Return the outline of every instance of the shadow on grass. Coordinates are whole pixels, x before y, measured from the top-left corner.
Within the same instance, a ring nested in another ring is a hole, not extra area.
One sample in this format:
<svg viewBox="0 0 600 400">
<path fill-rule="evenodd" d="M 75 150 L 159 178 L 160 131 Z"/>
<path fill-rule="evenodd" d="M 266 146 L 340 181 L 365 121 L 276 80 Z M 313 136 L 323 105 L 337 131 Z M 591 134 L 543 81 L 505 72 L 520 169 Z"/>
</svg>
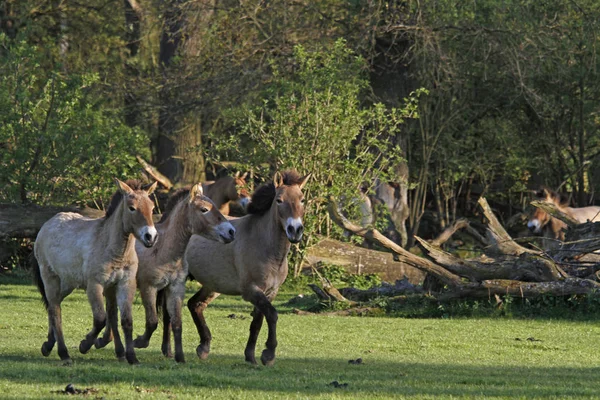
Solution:
<svg viewBox="0 0 600 400">
<path fill-rule="evenodd" d="M 522 366 L 474 366 L 443 364 L 390 362 L 366 359 L 362 365 L 351 365 L 344 359 L 303 358 L 299 359 L 280 357 L 274 367 L 251 366 L 243 362 L 242 357 L 211 355 L 208 361 L 201 362 L 190 358 L 187 364 L 179 365 L 170 360 L 162 359 L 158 351 L 140 354 L 143 364 L 135 366 L 99 358 L 99 355 L 75 355 L 75 367 L 59 367 L 61 362 L 54 358 L 30 357 L 9 354 L 0 356 L 0 362 L 9 368 L 3 368 L 3 379 L 18 383 L 35 385 L 46 384 L 62 388 L 69 383 L 84 386 L 113 385 L 117 383 L 130 384 L 148 388 L 157 387 L 175 392 L 200 390 L 204 388 L 250 392 L 278 393 L 287 397 L 294 395 L 306 396 L 331 393 L 364 396 L 375 394 L 386 396 L 442 396 L 465 397 L 479 396 L 494 397 L 543 397 L 594 396 L 597 392 L 600 369 L 595 367 L 583 368 L 546 368 Z M 335 388 L 328 384 L 335 380 L 349 385 L 343 388 Z"/>
</svg>

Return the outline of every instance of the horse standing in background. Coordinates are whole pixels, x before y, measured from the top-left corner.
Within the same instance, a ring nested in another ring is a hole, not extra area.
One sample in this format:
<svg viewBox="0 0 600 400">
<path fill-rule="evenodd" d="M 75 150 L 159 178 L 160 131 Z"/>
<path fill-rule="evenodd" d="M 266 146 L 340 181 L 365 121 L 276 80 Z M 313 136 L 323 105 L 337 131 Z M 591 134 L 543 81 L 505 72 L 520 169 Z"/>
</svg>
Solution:
<svg viewBox="0 0 600 400">
<path fill-rule="evenodd" d="M 185 293 L 185 284 L 188 274 L 182 262 L 184 251 L 192 235 L 197 234 L 211 240 L 228 243 L 235 238 L 235 230 L 209 198 L 203 195 L 202 185 L 198 184 L 189 189 L 179 189 L 169 199 L 161 219 L 156 226 L 161 239 L 151 250 L 140 245 L 136 245 L 136 250 L 139 260 L 139 266 L 137 274 L 137 284 L 145 310 L 146 320 L 145 332 L 134 340 L 134 348 L 145 348 L 149 346 L 149 341 L 158 324 L 157 305 L 157 293 L 161 293 L 160 303 L 163 307 L 163 311 L 170 322 L 165 324 L 164 330 L 172 329 L 175 341 L 175 361 L 185 362 L 181 338 L 182 330 L 181 310 Z M 117 315 L 115 306 L 107 301 L 108 323 L 103 337 L 96 341 L 97 349 L 106 346 L 111 340 L 117 325 Z M 163 354 L 170 357 L 170 349 L 163 349 Z"/>
<path fill-rule="evenodd" d="M 116 179 L 118 190 L 113 196 L 105 216 L 98 219 L 89 219 L 76 213 L 64 212 L 58 214 L 45 223 L 38 234 L 34 246 L 33 273 L 47 310 L 49 324 L 48 339 L 41 347 L 42 355 L 48 356 L 58 341 L 58 355 L 65 364 L 72 364 L 64 339 L 62 327 L 61 301 L 77 288 L 85 288 L 93 315 L 93 328 L 80 343 L 79 350 L 84 354 L 89 350 L 106 323 L 107 316 L 104 307 L 104 296 L 121 310 L 121 319 L 126 345 L 125 351 L 115 328 L 115 352 L 119 359 L 125 357 L 130 364 L 138 363 L 134 350 L 132 335 L 132 303 L 136 285 L 135 279 L 138 266 L 138 259 L 135 249 L 136 238 L 146 247 L 152 247 L 156 242 L 158 235 L 152 219 L 153 203 L 149 197 L 156 187 L 156 182 L 147 190 L 143 190 L 137 181 L 122 182 Z"/>
<path fill-rule="evenodd" d="M 546 188 L 543 188 L 536 193 L 536 198 L 541 201 L 552 203 L 561 211 L 581 223 L 589 221 L 594 222 L 600 221 L 600 207 L 596 206 L 592 206 L 576 208 L 568 206 L 568 202 L 563 199 L 558 193 Z M 528 221 L 527 226 L 532 232 L 538 234 L 542 233 L 544 237 L 556 240 L 564 241 L 564 232 L 567 227 L 565 223 L 553 217 L 541 209 L 536 207 Z"/>
<path fill-rule="evenodd" d="M 209 197 L 214 203 L 221 213 L 225 215 L 230 215 L 231 210 L 233 203 L 238 203 L 242 210 L 236 210 L 238 214 L 244 215 L 246 207 L 249 201 L 249 193 L 247 189 L 247 184 L 245 180 L 247 172 L 240 176 L 239 171 L 233 176 L 226 176 L 213 181 L 207 181 L 202 184 L 205 196 Z"/>
<path fill-rule="evenodd" d="M 207 359 L 210 350 L 211 334 L 203 314 L 207 306 L 221 293 L 229 295 L 241 295 L 244 300 L 251 302 L 254 306 L 249 338 L 245 350 L 245 361 L 256 365 L 255 350 L 257 339 L 265 317 L 269 328 L 266 349 L 262 352 L 261 361 L 264 365 L 271 365 L 275 361 L 277 312 L 271 303 L 287 276 L 288 271 L 287 256 L 290 249 L 290 243 L 298 243 L 302 238 L 303 232 L 304 198 L 302 191 L 311 174 L 301 177 L 294 171 L 286 171 L 281 174 L 277 173 L 272 183 L 262 185 L 254 193 L 248 208 L 248 215 L 231 221 L 237 232 L 236 240 L 229 245 L 207 240 L 199 236 L 193 236 L 188 244 L 184 257 L 190 275 L 202 284 L 202 288 L 188 302 L 188 306 L 200 336 L 200 344 L 197 348 L 197 353 L 200 359 Z"/>
</svg>

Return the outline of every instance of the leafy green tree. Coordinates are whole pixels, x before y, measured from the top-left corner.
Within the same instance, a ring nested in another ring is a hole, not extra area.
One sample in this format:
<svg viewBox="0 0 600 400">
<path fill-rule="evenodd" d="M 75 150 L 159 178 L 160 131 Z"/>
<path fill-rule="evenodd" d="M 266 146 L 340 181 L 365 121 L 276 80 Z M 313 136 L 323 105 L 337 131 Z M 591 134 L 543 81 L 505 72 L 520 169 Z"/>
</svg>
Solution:
<svg viewBox="0 0 600 400">
<path fill-rule="evenodd" d="M 116 177 L 124 178 L 132 176 L 136 165 L 135 154 L 147 152 L 147 141 L 140 131 L 128 127 L 123 123 L 121 114 L 106 104 L 98 91 L 99 79 L 97 74 L 79 74 L 71 73 L 65 76 L 60 70 L 45 70 L 40 68 L 44 57 L 36 48 L 19 39 L 13 41 L 2 35 L 0 41 L 3 56 L 0 60 L 0 69 L 4 72 L 0 77 L 0 145 L 3 150 L 0 155 L 0 200 L 5 201 L 33 201 L 40 204 L 71 202 L 92 202 L 107 198 L 113 190 L 112 179 Z"/>
</svg>

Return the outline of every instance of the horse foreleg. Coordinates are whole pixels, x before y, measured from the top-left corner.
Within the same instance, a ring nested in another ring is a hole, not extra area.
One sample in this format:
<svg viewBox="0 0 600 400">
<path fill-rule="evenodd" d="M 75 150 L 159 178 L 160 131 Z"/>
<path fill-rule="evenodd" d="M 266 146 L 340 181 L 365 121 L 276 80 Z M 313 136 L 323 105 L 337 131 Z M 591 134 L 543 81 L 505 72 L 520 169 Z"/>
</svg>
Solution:
<svg viewBox="0 0 600 400">
<path fill-rule="evenodd" d="M 254 305 L 264 316 L 267 322 L 268 328 L 268 335 L 266 343 L 266 349 L 262 351 L 261 362 L 265 365 L 269 366 L 273 364 L 275 360 L 275 350 L 277 346 L 276 332 L 276 328 L 278 317 L 277 311 L 263 292 L 256 291 L 250 298 L 250 300 Z"/>
<path fill-rule="evenodd" d="M 116 300 L 111 300 L 107 294 L 106 299 L 106 304 L 107 320 L 105 328 L 102 337 L 98 337 L 95 342 L 94 346 L 98 349 L 103 348 L 110 343 L 113 339 L 114 324 L 112 322 L 110 317 L 113 312 L 118 312 L 116 309 Z"/>
<path fill-rule="evenodd" d="M 207 358 L 210 350 L 210 345 L 212 338 L 210 331 L 206 323 L 203 313 L 206 308 L 213 300 L 219 296 L 219 293 L 212 292 L 204 287 L 189 299 L 187 305 L 200 337 L 200 344 L 197 348 L 197 354 L 199 358 L 203 360 Z"/>
<path fill-rule="evenodd" d="M 125 357 L 130 364 L 138 364 L 139 362 L 136 357 L 133 342 L 132 303 L 136 288 L 135 273 L 133 273 L 129 278 L 119 282 L 116 295 L 118 306 L 121 312 L 121 325 L 124 332 L 125 340 Z"/>
<path fill-rule="evenodd" d="M 118 329 L 118 312 L 116 296 L 116 290 L 114 287 L 104 293 L 106 293 L 107 322 L 103 338 L 96 339 L 96 347 L 98 347 L 98 342 L 104 342 L 105 338 L 108 336 L 106 343 L 100 343 L 105 345 L 109 343 L 112 337 L 114 338 L 115 352 L 117 358 L 121 361 L 125 360 L 125 351 Z"/>
<path fill-rule="evenodd" d="M 153 287 L 140 287 L 140 292 L 145 311 L 145 316 L 146 320 L 145 325 L 145 331 L 143 335 L 139 335 L 134 341 L 134 347 L 139 348 L 147 348 L 151 337 L 158 325 L 158 318 L 156 308 L 157 289 Z"/>
<path fill-rule="evenodd" d="M 182 317 L 181 312 L 182 304 L 185 293 L 185 282 L 181 285 L 171 285 L 167 290 L 166 305 L 168 314 L 169 314 L 174 338 L 175 350 L 175 358 L 176 362 L 184 363 L 185 361 L 182 344 Z"/>
<path fill-rule="evenodd" d="M 79 349 L 82 354 L 86 354 L 95 342 L 96 339 L 106 324 L 106 313 L 104 307 L 103 285 L 97 283 L 88 283 L 87 294 L 92 310 L 93 318 L 93 326 L 91 330 L 80 343 Z"/>
<path fill-rule="evenodd" d="M 168 311 L 165 296 L 167 296 L 163 294 L 160 305 L 163 318 L 163 337 L 162 341 L 161 350 L 164 356 L 168 358 L 172 358 L 173 357 L 171 349 L 170 337 L 171 329 L 171 321 L 170 316 Z"/>
<path fill-rule="evenodd" d="M 248 340 L 245 351 L 245 360 L 253 365 L 257 364 L 255 357 L 255 350 L 258 337 L 260 331 L 263 323 L 264 315 L 259 311 L 257 307 L 255 307 L 252 313 L 253 319 L 250 326 L 250 332 Z"/>
</svg>

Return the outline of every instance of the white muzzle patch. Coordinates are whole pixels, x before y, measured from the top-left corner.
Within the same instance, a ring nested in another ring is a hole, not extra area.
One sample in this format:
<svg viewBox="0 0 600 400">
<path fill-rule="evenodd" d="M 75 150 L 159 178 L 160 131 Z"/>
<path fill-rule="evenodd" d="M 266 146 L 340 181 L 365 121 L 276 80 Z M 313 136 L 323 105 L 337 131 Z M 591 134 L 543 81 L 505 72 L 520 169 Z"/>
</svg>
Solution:
<svg viewBox="0 0 600 400">
<path fill-rule="evenodd" d="M 541 229 L 540 223 L 538 219 L 533 219 L 529 221 L 528 221 L 527 225 L 528 229 L 536 233 L 539 233 Z"/>
<path fill-rule="evenodd" d="M 221 240 L 225 243 L 229 243 L 233 241 L 235 237 L 236 230 L 235 229 L 231 223 L 227 221 L 221 223 L 214 228 L 218 235 Z"/>
<path fill-rule="evenodd" d="M 158 233 L 155 227 L 153 226 L 145 226 L 139 230 L 139 238 L 142 243 L 147 247 L 151 247 L 155 244 L 157 239 Z"/>
</svg>

